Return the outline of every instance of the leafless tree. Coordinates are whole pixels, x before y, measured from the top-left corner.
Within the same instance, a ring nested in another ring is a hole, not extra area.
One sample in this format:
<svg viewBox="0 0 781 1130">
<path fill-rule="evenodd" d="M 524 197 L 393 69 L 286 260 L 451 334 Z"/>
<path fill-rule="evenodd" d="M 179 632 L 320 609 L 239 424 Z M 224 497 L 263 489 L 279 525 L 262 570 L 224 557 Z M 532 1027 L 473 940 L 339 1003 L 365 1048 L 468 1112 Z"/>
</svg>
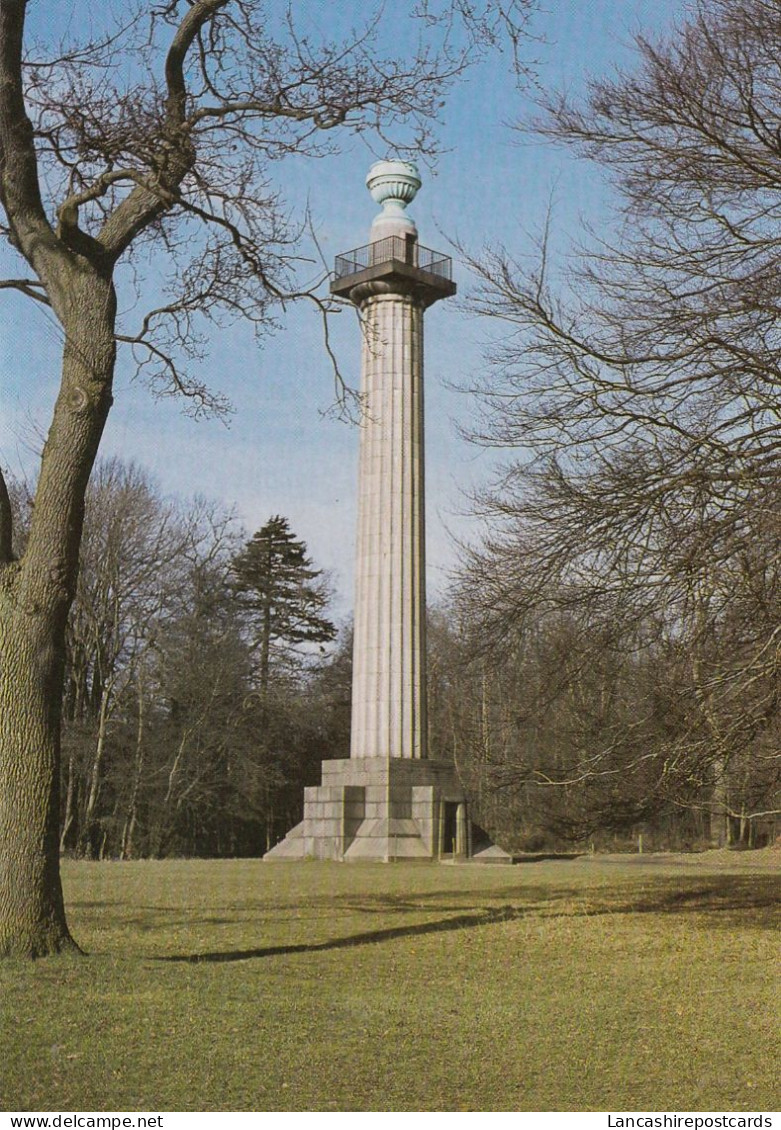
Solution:
<svg viewBox="0 0 781 1130">
<path fill-rule="evenodd" d="M 535 268 L 497 247 L 472 262 L 482 281 L 476 307 L 500 324 L 479 438 L 492 445 L 526 450 L 481 499 L 493 532 L 469 565 L 470 591 L 496 632 L 511 631 L 528 616 L 573 611 L 623 623 L 629 637 L 651 633 L 646 643 L 686 658 L 686 671 L 676 662 L 682 698 L 690 686 L 695 707 L 665 739 L 663 764 L 693 778 L 728 779 L 731 765 L 753 763 L 758 788 L 748 809 L 719 793 L 733 815 L 765 812 L 778 786 L 778 687 L 781 664 L 779 484 L 781 353 L 778 265 L 781 211 L 781 8 L 765 0 L 698 0 L 688 19 L 657 44 L 639 37 L 637 68 L 612 80 L 593 82 L 583 106 L 551 96 L 535 128 L 545 137 L 594 162 L 612 178 L 621 205 L 614 236 L 594 238 L 567 281 L 556 271 L 547 234 L 540 238 Z"/>
<path fill-rule="evenodd" d="M 147 475 L 136 466 L 113 459 L 99 464 L 88 487 L 76 594 L 67 625 L 64 709 L 66 745 L 65 795 L 60 838 L 61 850 L 77 848 L 80 854 L 95 854 L 96 822 L 110 736 L 115 717 L 129 695 L 133 698 L 149 652 L 168 619 L 176 614 L 189 569 L 193 544 L 198 538 L 201 517 L 196 506 L 184 514 L 175 505 L 162 499 Z"/>
<path fill-rule="evenodd" d="M 180 364 L 204 348 L 198 324 L 241 315 L 264 327 L 274 303 L 298 293 L 289 263 L 294 247 L 272 174 L 274 162 L 288 154 L 321 154 L 337 131 L 401 129 L 403 144 L 424 145 L 448 84 L 502 35 L 517 44 L 527 7 L 524 1 L 417 5 L 420 44 L 396 57 L 381 46 L 382 16 L 355 9 L 357 31 L 339 40 L 313 37 L 297 29 L 292 5 L 285 13 L 254 0 L 158 0 L 136 4 L 101 36 L 55 44 L 29 43 L 25 32 L 26 0 L 0 0 L 0 201 L 6 218 L 1 231 L 20 258 L 20 269 L 1 284 L 49 308 L 61 329 L 64 346 L 60 390 L 42 457 L 26 552 L 15 560 L 7 490 L 0 495 L 0 953 L 43 955 L 74 946 L 66 925 L 58 866 L 58 765 L 65 626 L 76 583 L 85 491 L 112 399 L 112 381 L 118 343 L 128 344 L 161 387 L 187 393 L 197 408 L 214 402 L 214 395 Z M 119 326 L 115 285 L 119 266 L 141 267 L 155 252 L 169 262 L 169 298 L 148 308 L 136 327 Z M 69 20 L 70 27 L 93 27 L 96 9 L 83 5 Z"/>
</svg>

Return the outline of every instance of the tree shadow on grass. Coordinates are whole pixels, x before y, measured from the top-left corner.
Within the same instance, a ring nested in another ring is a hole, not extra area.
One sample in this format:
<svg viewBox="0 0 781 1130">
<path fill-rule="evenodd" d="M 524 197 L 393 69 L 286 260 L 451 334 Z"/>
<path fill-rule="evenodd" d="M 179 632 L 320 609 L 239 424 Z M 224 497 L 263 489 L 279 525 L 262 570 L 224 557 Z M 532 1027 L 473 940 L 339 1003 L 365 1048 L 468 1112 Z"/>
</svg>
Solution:
<svg viewBox="0 0 781 1130">
<path fill-rule="evenodd" d="M 700 914 L 706 917 L 709 925 L 713 925 L 769 928 L 777 925 L 781 914 L 781 878 L 777 875 L 716 877 L 706 880 L 692 878 L 688 883 L 679 879 L 668 879 L 651 887 L 641 888 L 633 898 L 615 908 L 628 913 L 652 913 L 673 915 Z"/>
<path fill-rule="evenodd" d="M 579 918 L 643 914 L 682 917 L 697 916 L 702 927 L 773 929 L 777 927 L 781 903 L 778 876 L 719 876 L 708 880 L 672 878 L 641 886 L 635 890 L 560 888 L 520 888 L 518 894 L 524 897 L 523 903 L 471 907 L 469 912 L 438 920 L 366 931 L 318 942 L 285 944 L 246 949 L 163 956 L 155 959 L 166 963 L 224 963 L 284 955 L 330 951 L 440 933 L 508 923 L 532 915 L 545 919 Z M 397 899 L 374 896 L 372 909 L 376 914 L 398 909 Z M 410 900 L 403 905 L 406 912 L 432 910 L 425 897 L 420 901 Z M 360 909 L 365 913 L 367 909 L 365 902 Z"/>
<path fill-rule="evenodd" d="M 322 942 L 279 945 L 245 950 L 211 952 L 160 957 L 155 960 L 170 963 L 222 963 L 274 956 L 335 950 L 383 942 L 404 937 L 413 937 L 511 921 L 526 915 L 533 907 L 504 906 L 496 908 L 488 908 L 478 914 L 468 914 L 421 924 L 387 928 L 355 934 Z"/>
</svg>

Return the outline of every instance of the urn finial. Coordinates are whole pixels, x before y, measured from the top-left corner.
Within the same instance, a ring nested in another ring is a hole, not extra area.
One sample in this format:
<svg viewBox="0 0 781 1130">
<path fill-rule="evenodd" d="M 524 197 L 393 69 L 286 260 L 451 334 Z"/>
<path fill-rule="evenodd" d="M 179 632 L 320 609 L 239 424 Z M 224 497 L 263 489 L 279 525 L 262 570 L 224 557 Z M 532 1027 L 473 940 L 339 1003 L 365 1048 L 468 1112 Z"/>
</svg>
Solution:
<svg viewBox="0 0 781 1130">
<path fill-rule="evenodd" d="M 370 237 L 372 242 L 394 235 L 404 236 L 408 234 L 417 237 L 417 229 L 414 221 L 406 212 L 406 207 L 414 199 L 422 183 L 417 168 L 413 163 L 401 160 L 382 160 L 372 164 L 366 179 L 367 186 L 374 200 L 382 206 L 382 210 L 373 222 Z"/>
</svg>

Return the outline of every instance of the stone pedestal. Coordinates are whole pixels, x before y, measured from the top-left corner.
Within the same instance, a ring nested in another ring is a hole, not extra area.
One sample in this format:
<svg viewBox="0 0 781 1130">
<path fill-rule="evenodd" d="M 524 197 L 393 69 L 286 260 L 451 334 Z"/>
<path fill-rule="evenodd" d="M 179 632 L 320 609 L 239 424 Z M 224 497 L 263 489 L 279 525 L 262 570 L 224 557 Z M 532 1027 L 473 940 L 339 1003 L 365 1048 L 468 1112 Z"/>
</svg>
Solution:
<svg viewBox="0 0 781 1130">
<path fill-rule="evenodd" d="M 323 761 L 321 786 L 305 788 L 304 820 L 264 857 L 268 860 L 321 859 L 341 861 L 431 861 L 468 858 L 472 855 L 471 828 L 467 817 L 466 798 L 451 762 L 376 757 Z"/>
</svg>

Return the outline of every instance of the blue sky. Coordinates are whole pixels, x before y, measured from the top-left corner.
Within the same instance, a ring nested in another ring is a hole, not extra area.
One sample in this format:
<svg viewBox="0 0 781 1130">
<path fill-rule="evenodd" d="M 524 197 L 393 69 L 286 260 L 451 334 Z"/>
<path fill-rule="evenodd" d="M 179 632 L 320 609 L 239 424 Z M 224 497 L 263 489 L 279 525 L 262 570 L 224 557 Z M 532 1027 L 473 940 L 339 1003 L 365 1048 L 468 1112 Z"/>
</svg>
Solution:
<svg viewBox="0 0 781 1130">
<path fill-rule="evenodd" d="M 303 305 L 288 312 L 279 331 L 260 346 L 247 327 L 233 326 L 213 336 L 211 369 L 214 386 L 228 394 L 236 409 L 230 420 L 191 420 L 173 400 L 157 401 L 132 378 L 128 361 L 120 362 L 113 408 L 101 452 L 139 462 L 155 475 L 163 492 L 187 497 L 198 493 L 234 509 L 250 534 L 276 512 L 286 516 L 317 564 L 332 571 L 338 592 L 337 613 L 347 615 L 351 609 L 358 428 L 326 415 L 333 402 L 333 379 L 315 312 Z M 450 97 L 440 138 L 445 151 L 432 171 L 421 165 L 424 184 L 412 208 L 423 244 L 447 251 L 452 238 L 475 250 L 492 241 L 520 250 L 540 228 L 552 193 L 558 245 L 578 237 L 581 216 L 597 216 L 606 206 L 608 191 L 594 172 L 547 145 L 522 139 L 509 126 L 533 112 L 532 97 L 517 92 L 507 66 L 495 60 L 472 71 Z M 457 424 L 467 425 L 476 405 L 453 385 L 467 385 L 482 368 L 486 328 L 464 309 L 471 283 L 466 268 L 455 263 L 460 296 L 428 311 L 426 325 L 426 415 L 429 596 L 442 592 L 457 556 L 452 536 L 474 537 L 466 494 L 490 475 L 493 457 L 460 439 Z M 564 87 L 577 95 L 587 74 L 601 74 L 632 63 L 631 39 L 637 30 L 659 31 L 684 12 L 683 0 L 544 0 L 533 29 L 545 41 L 530 45 L 541 87 Z M 30 474 L 46 432 L 58 378 L 60 335 L 44 308 L 4 290 L 0 294 L 0 462 L 15 475 Z M 311 207 L 320 245 L 327 258 L 365 242 L 376 208 L 364 186 L 365 171 L 382 150 L 371 151 L 363 140 L 347 141 L 340 157 L 281 164 L 279 186 L 295 212 Z M 333 338 L 346 378 L 358 385 L 359 332 L 355 318 L 346 311 L 334 319 Z M 295 0 L 294 14 L 315 23 L 336 9 L 310 0 Z M 340 17 L 359 20 L 362 3 L 339 3 Z M 395 5 L 386 18 L 391 30 L 399 9 Z M 0 252 L 0 271 L 8 260 Z"/>
</svg>

